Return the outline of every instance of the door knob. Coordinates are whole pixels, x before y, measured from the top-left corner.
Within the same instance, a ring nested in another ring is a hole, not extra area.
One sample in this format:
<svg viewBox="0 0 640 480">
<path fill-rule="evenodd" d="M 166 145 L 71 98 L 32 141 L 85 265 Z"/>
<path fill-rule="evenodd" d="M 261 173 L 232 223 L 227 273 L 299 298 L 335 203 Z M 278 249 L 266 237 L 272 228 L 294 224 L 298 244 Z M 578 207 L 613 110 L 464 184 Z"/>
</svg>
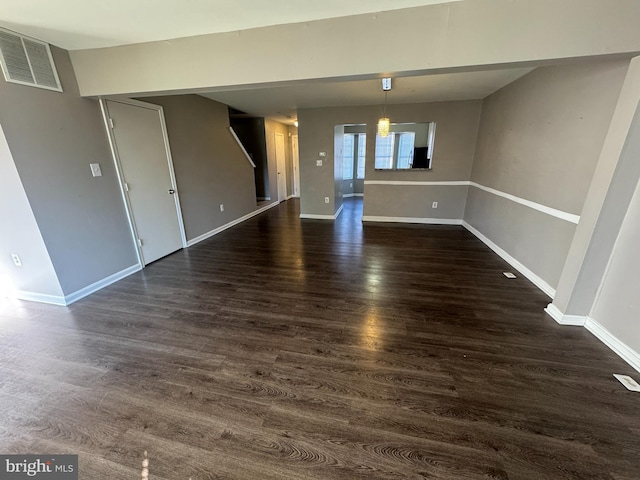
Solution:
<svg viewBox="0 0 640 480">
<path fill-rule="evenodd" d="M 175 192 L 175 190 L 174 189 L 170 189 L 169 188 L 168 193 L 173 195 Z"/>
</svg>

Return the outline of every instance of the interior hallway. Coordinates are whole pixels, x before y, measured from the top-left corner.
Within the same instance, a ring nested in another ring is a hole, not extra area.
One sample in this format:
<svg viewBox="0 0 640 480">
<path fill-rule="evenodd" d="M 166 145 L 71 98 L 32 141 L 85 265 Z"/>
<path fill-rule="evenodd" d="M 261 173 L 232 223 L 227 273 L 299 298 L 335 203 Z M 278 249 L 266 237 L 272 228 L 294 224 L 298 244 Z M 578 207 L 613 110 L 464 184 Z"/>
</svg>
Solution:
<svg viewBox="0 0 640 480">
<path fill-rule="evenodd" d="M 299 201 L 293 199 L 195 246 L 176 253 L 66 308 L 27 302 L 0 302 L 0 451 L 7 453 L 79 453 L 81 479 L 129 479 L 138 477 L 143 450 L 149 451 L 151 479 L 376 479 L 403 478 L 471 479 L 633 479 L 640 465 L 637 437 L 640 427 L 637 398 L 614 379 L 612 373 L 632 374 L 632 369 L 585 329 L 558 326 L 542 309 L 550 300 L 524 278 L 508 280 L 501 274 L 510 267 L 461 226 L 360 224 L 362 199 L 347 199 L 337 222 L 299 220 Z"/>
</svg>

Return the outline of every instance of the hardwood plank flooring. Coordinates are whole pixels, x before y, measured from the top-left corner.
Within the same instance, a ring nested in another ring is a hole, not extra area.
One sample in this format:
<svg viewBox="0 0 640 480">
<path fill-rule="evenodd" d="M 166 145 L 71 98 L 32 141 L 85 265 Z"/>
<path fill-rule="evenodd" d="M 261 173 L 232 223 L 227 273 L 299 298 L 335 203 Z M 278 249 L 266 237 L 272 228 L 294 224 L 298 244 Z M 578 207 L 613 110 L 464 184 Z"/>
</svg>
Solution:
<svg viewBox="0 0 640 480">
<path fill-rule="evenodd" d="M 143 450 L 149 451 L 151 479 L 312 479 L 520 479 L 640 479 L 640 396 L 626 391 L 611 375 L 634 371 L 583 328 L 559 326 L 542 311 L 549 299 L 524 278 L 506 279 L 501 273 L 511 268 L 465 229 L 455 226 L 361 224 L 362 200 L 350 198 L 337 222 L 300 220 L 298 202 L 291 200 L 193 247 L 174 254 L 68 308 L 8 300 L 0 302 L 0 453 L 79 453 L 81 479 L 138 479 Z"/>
</svg>

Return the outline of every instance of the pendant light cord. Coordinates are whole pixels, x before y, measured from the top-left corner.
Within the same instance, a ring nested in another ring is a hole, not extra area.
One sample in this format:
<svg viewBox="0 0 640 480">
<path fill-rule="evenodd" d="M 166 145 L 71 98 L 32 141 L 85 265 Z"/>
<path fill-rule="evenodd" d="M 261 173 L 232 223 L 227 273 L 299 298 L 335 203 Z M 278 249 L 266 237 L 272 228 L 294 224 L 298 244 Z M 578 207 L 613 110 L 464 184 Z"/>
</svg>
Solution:
<svg viewBox="0 0 640 480">
<path fill-rule="evenodd" d="M 383 118 L 387 118 L 386 114 L 386 110 L 387 96 L 388 91 L 385 91 L 385 95 L 383 107 Z"/>
</svg>

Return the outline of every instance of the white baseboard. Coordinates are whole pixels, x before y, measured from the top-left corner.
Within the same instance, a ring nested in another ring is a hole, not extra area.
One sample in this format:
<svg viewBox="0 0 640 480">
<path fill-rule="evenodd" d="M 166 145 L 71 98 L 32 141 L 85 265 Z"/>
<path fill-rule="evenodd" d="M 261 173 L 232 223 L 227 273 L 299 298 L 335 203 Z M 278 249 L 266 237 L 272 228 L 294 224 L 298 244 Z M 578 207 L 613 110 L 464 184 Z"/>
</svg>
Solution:
<svg viewBox="0 0 640 480">
<path fill-rule="evenodd" d="M 27 291 L 17 290 L 15 293 L 15 298 L 22 300 L 57 305 L 62 306 L 66 306 L 65 298 L 62 296 L 58 296 L 45 294 L 41 294 Z"/>
<path fill-rule="evenodd" d="M 267 201 L 272 199 L 269 197 L 257 197 L 257 201 Z"/>
<path fill-rule="evenodd" d="M 413 217 L 402 217 L 380 216 L 362 216 L 362 222 L 375 222 L 398 223 L 427 224 L 454 225 L 462 225 L 462 219 L 429 218 Z"/>
<path fill-rule="evenodd" d="M 348 193 L 343 195 L 343 198 L 358 197 L 362 197 L 365 195 L 362 193 Z"/>
<path fill-rule="evenodd" d="M 565 326 L 583 326 L 597 338 L 638 372 L 640 372 L 640 354 L 621 341 L 595 320 L 587 316 L 569 315 L 564 314 L 554 305 L 551 302 L 544 310 L 558 323 Z"/>
<path fill-rule="evenodd" d="M 562 324 L 562 319 L 563 315 L 561 311 L 552 303 L 549 303 L 545 309 L 544 310 L 547 314 L 553 318 L 557 323 Z"/>
<path fill-rule="evenodd" d="M 65 296 L 57 296 L 24 291 L 17 291 L 15 295 L 17 299 L 63 306 L 67 306 L 95 292 L 132 274 L 141 270 L 141 266 L 136 264 L 122 270 L 100 280 L 77 291 Z"/>
<path fill-rule="evenodd" d="M 329 215 L 309 214 L 300 214 L 299 217 L 301 219 L 312 219 L 331 220 L 335 220 L 336 217 L 333 215 Z"/>
<path fill-rule="evenodd" d="M 291 194 L 293 195 L 289 195 L 286 199 L 287 200 L 294 198 L 296 198 L 295 194 Z"/>
<path fill-rule="evenodd" d="M 280 202 L 274 202 L 269 204 L 255 210 L 239 218 L 228 223 L 196 237 L 192 239 L 187 242 L 187 246 L 190 247 L 215 235 L 223 231 L 247 220 L 265 211 L 278 205 Z"/>
<path fill-rule="evenodd" d="M 568 326 L 584 326 L 587 320 L 587 316 L 568 315 L 564 315 L 553 303 L 549 303 L 547 307 L 544 309 L 546 313 L 550 315 L 558 324 Z"/>
<path fill-rule="evenodd" d="M 312 219 L 331 220 L 335 220 L 342 213 L 343 209 L 343 205 L 341 205 L 338 210 L 334 215 L 330 215 L 310 214 L 301 214 L 300 213 L 299 218 L 304 219 Z"/>
<path fill-rule="evenodd" d="M 541 290 L 551 298 L 554 298 L 556 290 L 541 278 L 513 257 L 480 232 L 463 220 L 462 225 L 490 248 L 504 260 L 528 279 Z"/>
<path fill-rule="evenodd" d="M 621 341 L 595 320 L 589 317 L 586 318 L 585 328 L 606 345 L 638 372 L 640 372 L 640 354 Z"/>
<path fill-rule="evenodd" d="M 128 276 L 141 270 L 141 265 L 136 264 L 122 270 L 77 291 L 64 297 L 65 304 L 69 305 L 91 294 Z"/>
</svg>

